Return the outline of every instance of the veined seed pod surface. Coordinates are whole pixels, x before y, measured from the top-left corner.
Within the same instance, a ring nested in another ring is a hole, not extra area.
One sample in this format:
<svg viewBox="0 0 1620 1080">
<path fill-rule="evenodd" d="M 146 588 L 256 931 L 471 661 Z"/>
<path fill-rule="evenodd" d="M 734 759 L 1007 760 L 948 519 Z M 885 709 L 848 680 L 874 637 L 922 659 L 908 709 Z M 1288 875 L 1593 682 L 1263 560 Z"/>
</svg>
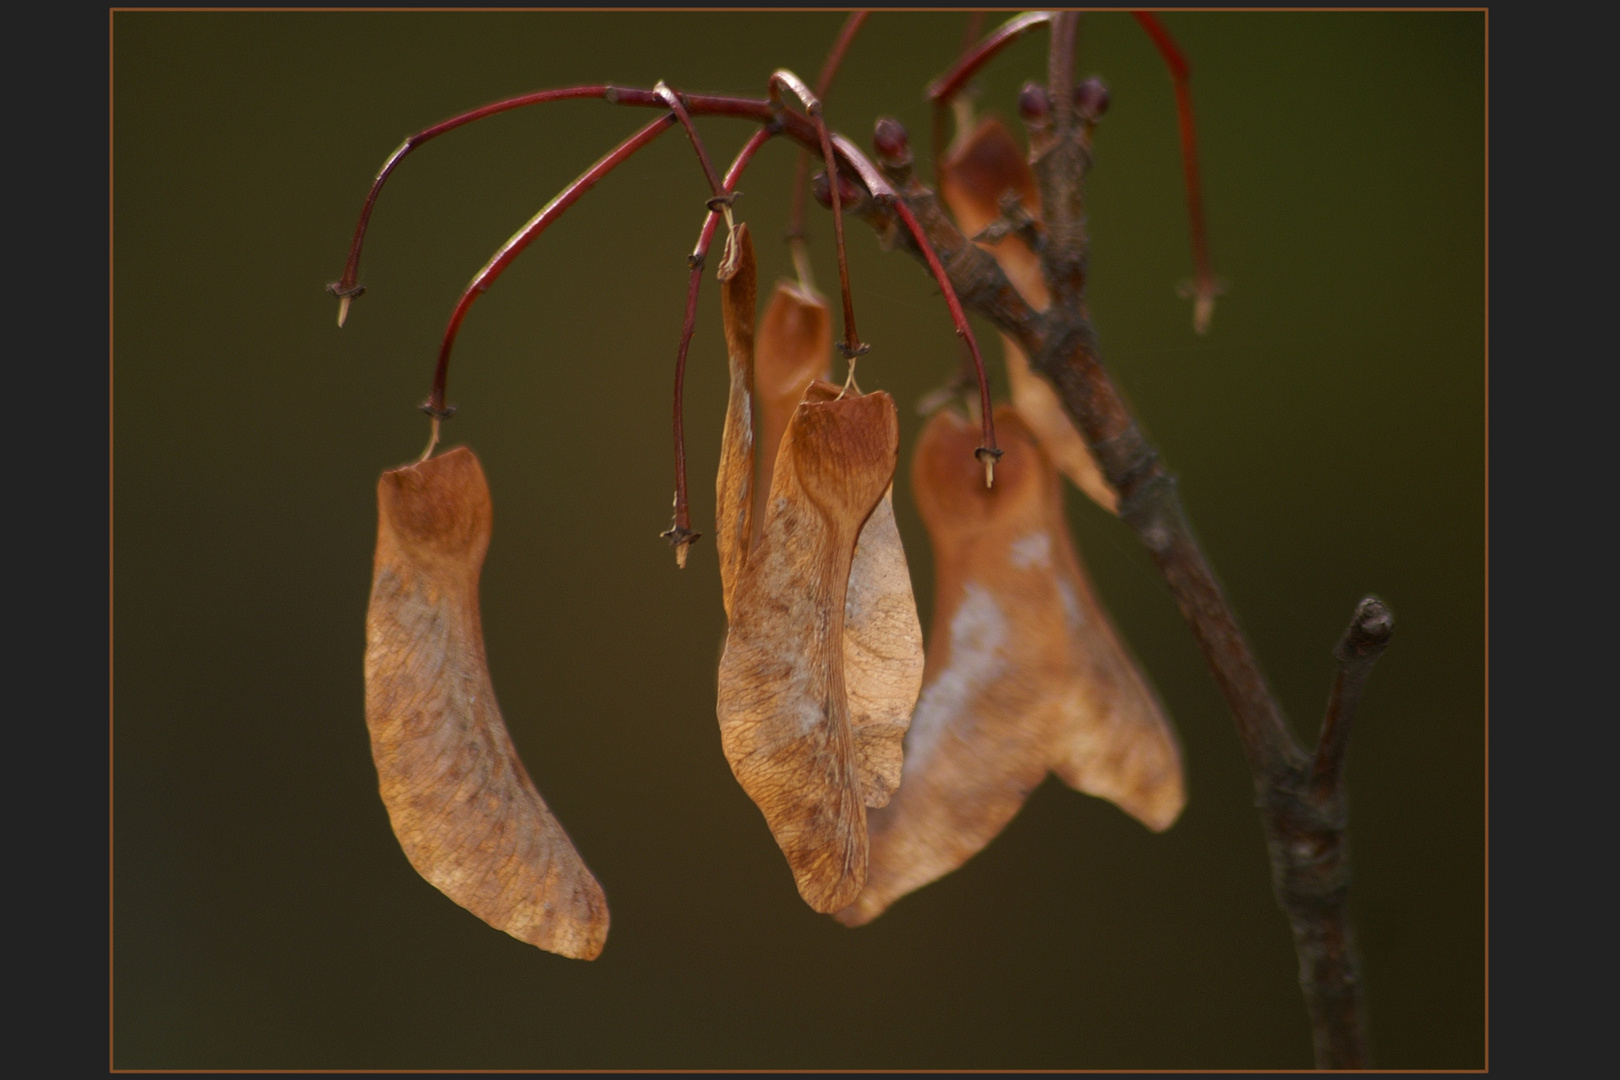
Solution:
<svg viewBox="0 0 1620 1080">
<path fill-rule="evenodd" d="M 497 705 L 488 671 L 478 603 L 479 577 L 491 535 L 492 507 L 487 481 L 474 453 L 458 447 L 429 459 L 383 473 L 378 486 L 379 528 L 367 625 L 365 668 L 366 713 L 381 794 L 396 836 L 413 867 L 440 891 L 492 926 L 547 951 L 579 959 L 594 959 L 604 946 L 610 919 L 603 891 L 544 802 L 517 753 Z"/>
<path fill-rule="evenodd" d="M 865 807 L 884 805 L 900 779 L 902 740 L 923 678 L 922 634 L 892 503 L 892 477 L 897 460 L 899 424 L 888 394 L 864 395 L 813 379 L 825 365 L 831 329 L 825 303 L 789 287 L 778 287 L 755 342 L 755 261 L 745 224 L 728 235 L 719 273 L 731 380 L 717 486 L 717 541 L 728 630 L 719 676 L 718 710 L 723 748 L 741 785 L 759 807 L 793 871 L 801 895 L 816 911 L 835 912 L 858 893 L 866 873 Z M 753 407 L 757 385 L 759 426 L 769 436 L 755 440 Z M 755 453 L 771 462 L 771 472 L 755 477 Z M 756 372 L 756 346 L 765 362 L 765 373 Z"/>
<path fill-rule="evenodd" d="M 1064 522 L 1061 482 L 1029 428 L 1014 409 L 1002 405 L 994 417 L 1003 451 L 994 488 L 986 489 L 972 452 L 979 439 L 978 427 L 944 409 L 933 417 L 919 440 L 913 465 L 913 488 L 935 552 L 936 603 L 923 688 L 906 737 L 902 780 L 890 804 L 869 814 L 871 845 L 868 882 L 858 899 L 837 917 L 850 926 L 869 922 L 900 897 L 959 867 L 997 836 L 1049 770 L 1080 791 L 1109 799 L 1156 831 L 1169 827 L 1185 804 L 1179 748 L 1160 704 L 1094 597 Z"/>
</svg>

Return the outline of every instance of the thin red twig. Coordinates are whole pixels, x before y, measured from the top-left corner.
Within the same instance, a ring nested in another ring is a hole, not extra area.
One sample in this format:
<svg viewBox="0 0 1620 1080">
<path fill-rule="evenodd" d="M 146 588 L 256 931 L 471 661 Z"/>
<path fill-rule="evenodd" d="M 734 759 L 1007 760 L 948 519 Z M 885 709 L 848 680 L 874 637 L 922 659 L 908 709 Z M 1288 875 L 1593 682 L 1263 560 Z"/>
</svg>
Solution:
<svg viewBox="0 0 1620 1080">
<path fill-rule="evenodd" d="M 372 210 L 389 175 L 415 148 L 441 134 L 480 119 L 517 108 L 559 100 L 596 98 L 610 103 L 639 107 L 669 107 L 657 90 L 617 87 L 607 84 L 592 84 L 534 92 L 499 101 L 445 120 L 407 138 L 385 162 L 372 185 L 361 211 L 342 278 L 326 288 L 340 299 L 339 326 L 343 323 L 352 300 L 365 292 L 357 282 L 359 262 Z M 822 142 L 813 122 L 792 112 L 784 112 L 770 101 L 721 95 L 688 95 L 683 96 L 689 114 L 724 116 L 770 125 L 779 123 L 781 132 L 807 148 L 822 149 Z"/>
<path fill-rule="evenodd" d="M 653 90 L 669 107 L 683 126 L 698 158 L 712 195 L 721 195 L 721 182 L 715 171 L 706 149 L 693 124 L 680 96 L 664 82 L 660 80 Z"/>
<path fill-rule="evenodd" d="M 721 217 L 720 209 L 711 209 L 706 216 L 693 252 L 688 258 L 691 268 L 686 305 L 676 364 L 673 404 L 673 425 L 676 473 L 676 488 L 673 527 L 663 535 L 678 547 L 678 560 L 684 565 L 682 544 L 689 544 L 701 535 L 691 530 L 687 493 L 683 411 L 684 399 L 684 378 L 689 345 L 695 329 L 696 307 L 706 256 Z M 755 154 L 774 134 L 763 128 L 754 133 L 735 158 L 722 184 L 722 194 L 733 195 L 738 180 Z"/>
<path fill-rule="evenodd" d="M 1010 43 L 1034 27 L 1050 23 L 1051 12 L 1036 11 L 1023 13 L 1008 20 L 976 45 L 972 45 L 972 34 L 977 24 L 970 25 L 970 36 L 961 56 L 949 71 L 929 84 L 924 94 L 932 104 L 931 130 L 930 134 L 935 190 L 943 187 L 944 123 L 945 111 L 954 97 L 974 74 Z"/>
<path fill-rule="evenodd" d="M 814 124 L 825 162 L 828 176 L 843 310 L 845 338 L 839 350 L 851 361 L 869 351 L 869 346 L 861 343 L 856 326 L 848 270 L 844 236 L 841 197 L 837 180 L 837 165 L 829 132 L 825 124 L 820 100 L 794 73 L 786 69 L 780 69 L 772 74 L 769 85 L 773 103 L 779 103 L 780 88 L 785 87 L 800 99 Z"/>
<path fill-rule="evenodd" d="M 343 325 L 348 309 L 348 302 L 364 293 L 364 288 L 356 283 L 364 239 L 373 208 L 387 179 L 400 162 L 418 147 L 440 135 L 480 119 L 517 108 L 559 100 L 602 97 L 607 89 L 606 85 L 588 85 L 536 92 L 492 103 L 445 120 L 410 136 L 390 155 L 375 178 L 363 205 L 342 277 L 328 286 L 328 290 L 340 299 L 339 325 Z"/>
<path fill-rule="evenodd" d="M 965 340 L 972 355 L 980 393 L 983 445 L 975 451 L 986 466 L 987 487 L 993 486 L 993 462 L 1003 454 L 997 447 L 992 414 L 991 400 L 981 353 L 948 275 L 928 241 L 922 227 L 903 200 L 896 199 L 893 205 L 895 211 L 908 228 L 940 285 L 955 324 L 957 334 Z"/>
<path fill-rule="evenodd" d="M 1190 65 L 1172 37 L 1151 12 L 1133 10 L 1133 15 L 1156 46 L 1172 77 L 1177 102 L 1178 120 L 1195 269 L 1192 295 L 1195 299 L 1195 328 L 1200 334 L 1207 330 L 1219 287 L 1213 276 L 1208 251 L 1197 154 L 1196 133 L 1189 81 Z"/>
<path fill-rule="evenodd" d="M 815 89 L 816 96 L 824 100 L 851 44 L 870 12 L 862 10 L 852 12 L 846 20 L 821 69 Z M 796 162 L 794 187 L 788 235 L 789 240 L 802 240 L 804 236 L 804 216 L 808 186 L 809 151 L 801 151 Z"/>
<path fill-rule="evenodd" d="M 977 40 L 982 30 L 983 24 L 989 12 L 981 10 L 971 11 L 965 29 L 961 49 L 965 53 Z"/>
<path fill-rule="evenodd" d="M 930 83 L 925 92 L 927 99 L 936 105 L 947 104 L 970 78 L 987 62 L 1014 40 L 1032 28 L 1049 23 L 1051 19 L 1051 12 L 1036 11 L 1023 13 L 1005 22 L 976 46 L 968 50 L 948 72 Z"/>
<path fill-rule="evenodd" d="M 504 244 L 474 277 L 462 295 L 450 318 L 443 337 L 428 407 L 437 416 L 446 412 L 445 393 L 449 359 L 459 327 L 475 299 L 488 289 L 512 261 L 555 220 L 609 172 L 676 122 L 674 113 L 665 113 L 621 143 L 572 182 Z"/>
</svg>

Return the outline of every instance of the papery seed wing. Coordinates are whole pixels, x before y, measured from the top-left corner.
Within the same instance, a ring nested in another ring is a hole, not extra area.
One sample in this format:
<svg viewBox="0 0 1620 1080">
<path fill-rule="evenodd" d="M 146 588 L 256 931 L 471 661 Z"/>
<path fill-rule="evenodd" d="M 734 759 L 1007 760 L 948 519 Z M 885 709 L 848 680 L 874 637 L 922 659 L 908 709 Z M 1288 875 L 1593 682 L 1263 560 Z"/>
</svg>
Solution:
<svg viewBox="0 0 1620 1080">
<path fill-rule="evenodd" d="M 1022 208 L 1038 219 L 1041 212 L 1039 190 L 1023 149 L 999 120 L 986 117 L 969 136 L 952 149 L 942 166 L 941 194 L 963 234 L 971 238 L 1001 217 L 1000 200 L 1005 192 L 1017 193 Z M 1014 286 L 1032 307 L 1043 311 L 1051 301 L 1037 255 L 1018 236 L 1008 236 L 987 247 Z"/>
<path fill-rule="evenodd" d="M 753 400 L 754 396 L 756 271 L 753 247 L 746 224 L 739 224 L 728 235 L 718 275 L 721 283 L 723 323 L 728 355 L 729 389 L 716 490 L 716 540 L 725 610 L 729 619 L 736 585 L 747 559 L 753 530 L 754 484 Z"/>
<path fill-rule="evenodd" d="M 922 634 L 906 560 L 893 509 L 892 482 L 861 530 L 852 562 L 845 609 L 844 662 L 850 720 L 865 803 L 870 807 L 885 806 L 901 779 L 904 738 L 921 688 L 925 661 Z"/>
<path fill-rule="evenodd" d="M 1047 499 L 1059 590 L 1073 648 L 1074 664 L 1085 673 L 1070 684 L 1051 761 L 1052 770 L 1071 788 L 1109 800 L 1156 832 L 1166 830 L 1182 812 L 1186 799 L 1180 748 L 1163 706 L 1098 600 L 1073 544 L 1062 510 L 1061 492 L 1054 481 Z"/>
<path fill-rule="evenodd" d="M 979 439 L 977 427 L 945 411 L 937 413 L 918 440 L 912 486 L 935 550 L 936 606 L 924 684 L 907 738 L 902 783 L 887 807 L 869 813 L 871 848 L 868 884 L 854 904 L 837 917 L 850 926 L 871 921 L 896 899 L 958 867 L 996 837 L 1051 768 L 1062 771 L 1081 761 L 1091 767 L 1087 782 L 1100 789 L 1111 762 L 1125 761 L 1131 795 L 1123 806 L 1133 814 L 1142 808 L 1133 756 L 1162 762 L 1167 749 L 1175 769 L 1157 780 L 1158 806 L 1180 805 L 1180 774 L 1174 739 L 1161 714 L 1133 712 L 1129 723 L 1097 710 L 1118 687 L 1118 643 L 1089 593 L 1062 519 L 1061 492 L 1055 473 L 1015 411 L 1002 406 L 995 418 L 1002 450 L 995 488 L 987 490 L 972 452 Z"/>
<path fill-rule="evenodd" d="M 1019 144 L 999 121 L 987 118 L 949 155 L 943 166 L 942 195 L 964 233 L 972 237 L 1000 217 L 1000 199 L 1007 190 L 1018 193 L 1023 208 L 1038 218 L 1040 211 L 1039 196 L 1033 173 Z M 1026 355 L 1010 337 L 1002 335 L 1013 402 L 1057 467 L 1091 498 L 1109 512 L 1117 514 L 1117 497 L 1050 384 L 1031 370 Z M 1008 236 L 987 247 L 1019 293 L 1037 310 L 1044 310 L 1051 302 L 1037 254 L 1018 236 Z"/>
<path fill-rule="evenodd" d="M 490 536 L 491 504 L 483 471 L 472 452 L 460 447 L 425 461 L 384 473 L 378 484 L 379 530 L 367 624 L 365 668 L 366 715 L 381 794 L 396 836 L 413 867 L 440 891 L 497 929 L 543 949 L 574 958 L 595 959 L 605 944 L 610 919 L 603 892 L 535 788 L 510 739 L 495 699 L 487 668 L 478 605 L 479 575 Z"/>
<path fill-rule="evenodd" d="M 867 853 L 864 796 L 844 679 L 844 624 L 850 570 L 860 529 L 891 482 L 897 454 L 898 429 L 893 402 L 886 393 L 822 403 L 806 402 L 794 413 L 777 459 L 761 540 L 739 578 L 719 674 L 718 714 L 724 751 L 740 784 L 760 809 L 789 862 L 802 897 L 817 911 L 834 912 L 849 903 L 865 881 Z"/>
<path fill-rule="evenodd" d="M 851 566 L 845 610 L 844 652 L 846 689 L 864 800 L 868 807 L 884 806 L 900 781 L 904 739 L 921 686 L 924 664 L 923 639 L 904 549 L 893 512 L 892 482 L 862 527 Z M 818 381 L 805 389 L 805 401 L 836 401 L 841 388 Z"/>
<path fill-rule="evenodd" d="M 756 398 L 758 405 L 758 466 L 754 505 L 753 540 L 756 544 L 763 526 L 765 503 L 780 444 L 790 419 L 811 382 L 828 377 L 832 337 L 831 313 L 826 299 L 791 282 L 778 282 L 761 321 L 757 343 L 755 371 Z"/>
</svg>

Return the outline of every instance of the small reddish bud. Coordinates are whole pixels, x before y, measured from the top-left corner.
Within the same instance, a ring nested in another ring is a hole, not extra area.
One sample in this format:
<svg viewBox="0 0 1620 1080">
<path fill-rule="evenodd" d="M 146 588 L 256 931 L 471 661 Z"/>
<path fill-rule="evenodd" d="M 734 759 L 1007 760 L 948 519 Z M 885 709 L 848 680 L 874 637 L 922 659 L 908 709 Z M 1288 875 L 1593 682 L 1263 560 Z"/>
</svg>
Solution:
<svg viewBox="0 0 1620 1080">
<path fill-rule="evenodd" d="M 1092 77 L 1081 82 L 1074 90 L 1074 102 L 1082 117 L 1089 121 L 1095 121 L 1105 114 L 1109 106 L 1110 98 L 1107 86 L 1099 79 Z"/>
<path fill-rule="evenodd" d="M 873 144 L 881 164 L 895 166 L 910 164 L 912 157 L 909 147 L 909 136 L 903 125 L 893 118 L 883 117 L 876 122 Z"/>
<path fill-rule="evenodd" d="M 1047 92 L 1044 87 L 1033 81 L 1025 82 L 1018 98 L 1018 110 L 1021 117 L 1026 123 L 1035 123 L 1045 121 L 1049 114 L 1050 104 Z"/>
<path fill-rule="evenodd" d="M 838 177 L 840 201 L 843 206 L 847 208 L 858 201 L 865 192 L 847 177 L 840 173 Z M 831 194 L 825 171 L 816 173 L 812 180 L 812 193 L 819 204 L 826 208 L 831 208 Z"/>
</svg>

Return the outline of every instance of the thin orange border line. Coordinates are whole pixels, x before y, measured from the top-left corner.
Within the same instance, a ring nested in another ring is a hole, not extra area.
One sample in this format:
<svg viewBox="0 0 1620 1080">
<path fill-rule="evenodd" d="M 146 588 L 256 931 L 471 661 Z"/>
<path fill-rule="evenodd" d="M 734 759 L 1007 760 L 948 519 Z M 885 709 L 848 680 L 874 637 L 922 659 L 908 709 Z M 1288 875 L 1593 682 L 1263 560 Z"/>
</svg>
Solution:
<svg viewBox="0 0 1620 1080">
<path fill-rule="evenodd" d="M 114 999 L 113 925 L 114 921 L 113 735 L 114 613 L 114 420 L 113 397 L 114 375 L 113 319 L 114 297 L 114 62 L 113 17 L 120 12 L 376 13 L 581 12 L 694 12 L 764 11 L 825 12 L 843 8 L 783 7 L 674 8 L 654 7 L 494 7 L 239 7 L 121 6 L 108 8 L 108 436 L 108 558 L 109 580 L 108 605 L 108 798 L 108 1069 L 114 1073 L 319 1073 L 364 1074 L 387 1073 L 430 1074 L 466 1072 L 455 1069 L 118 1069 L 113 1065 Z M 1489 932 L 1490 927 L 1489 772 L 1489 567 L 1490 498 L 1489 493 L 1489 385 L 1490 381 L 1489 302 L 1489 7 L 1435 7 L 1214 8 L 1155 7 L 1153 11 L 1270 13 L 1331 12 L 1481 12 L 1485 17 L 1484 94 L 1484 463 L 1484 598 L 1484 877 L 1484 1067 L 1480 1069 L 1369 1069 L 1362 1072 L 1424 1074 L 1488 1072 L 1490 1055 Z M 817 1069 L 813 1070 L 725 1069 L 592 1070 L 490 1069 L 489 1073 L 555 1073 L 618 1074 L 652 1071 L 685 1074 L 817 1073 L 976 1074 L 985 1070 L 931 1070 Z M 1000 1069 L 993 1071 L 1023 1075 L 1062 1073 L 1278 1074 L 1299 1072 L 1291 1069 L 1102 1069 L 1038 1070 Z M 875 8 L 871 11 L 934 13 L 967 10 L 960 8 Z M 1129 12 L 1133 7 L 1086 8 L 1092 12 Z"/>
</svg>

